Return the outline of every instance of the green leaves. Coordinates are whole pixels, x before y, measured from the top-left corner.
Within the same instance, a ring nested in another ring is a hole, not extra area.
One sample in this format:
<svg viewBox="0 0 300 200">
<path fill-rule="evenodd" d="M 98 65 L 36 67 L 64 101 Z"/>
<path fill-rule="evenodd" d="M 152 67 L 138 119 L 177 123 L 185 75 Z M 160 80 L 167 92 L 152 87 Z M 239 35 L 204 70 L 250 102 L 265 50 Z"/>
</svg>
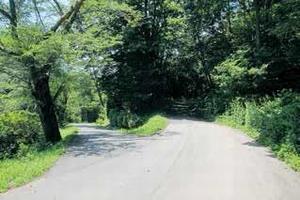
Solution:
<svg viewBox="0 0 300 200">
<path fill-rule="evenodd" d="M 232 92 L 232 94 L 246 94 L 249 90 L 253 91 L 256 87 L 258 82 L 260 81 L 260 77 L 264 76 L 266 72 L 266 64 L 259 67 L 253 67 L 249 61 L 245 56 L 247 53 L 247 51 L 240 51 L 235 54 L 220 64 L 220 65 L 216 66 L 213 73 L 215 82 L 221 90 Z"/>
</svg>

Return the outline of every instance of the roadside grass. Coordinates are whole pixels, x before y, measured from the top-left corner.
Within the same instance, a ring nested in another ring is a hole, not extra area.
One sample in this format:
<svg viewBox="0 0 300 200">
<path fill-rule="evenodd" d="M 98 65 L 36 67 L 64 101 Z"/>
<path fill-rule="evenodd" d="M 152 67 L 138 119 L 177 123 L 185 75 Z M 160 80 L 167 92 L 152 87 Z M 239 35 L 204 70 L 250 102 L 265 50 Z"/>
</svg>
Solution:
<svg viewBox="0 0 300 200">
<path fill-rule="evenodd" d="M 149 118 L 144 124 L 138 127 L 130 129 L 121 129 L 121 130 L 123 133 L 132 134 L 139 136 L 150 136 L 155 134 L 161 131 L 166 128 L 168 124 L 168 120 L 167 118 L 162 116 L 162 115 L 157 114 L 150 117 Z"/>
<path fill-rule="evenodd" d="M 286 144 L 276 145 L 278 144 L 273 144 L 266 140 L 267 139 L 262 139 L 262 137 L 260 137 L 260 132 L 254 128 L 241 125 L 235 122 L 229 118 L 225 116 L 221 116 L 216 118 L 216 122 L 220 124 L 224 125 L 241 130 L 244 133 L 255 140 L 258 144 L 269 147 L 272 152 L 273 152 L 275 156 L 284 162 L 294 170 L 300 172 L 300 155 L 290 146 Z"/>
<path fill-rule="evenodd" d="M 60 130 L 63 138 L 62 142 L 58 143 L 59 144 L 49 146 L 49 147 L 42 151 L 38 151 L 33 149 L 29 151 L 25 157 L 12 159 L 0 160 L 0 193 L 8 190 L 22 185 L 41 175 L 50 168 L 65 151 L 65 147 L 74 135 L 78 132 L 78 128 L 69 126 Z"/>
</svg>

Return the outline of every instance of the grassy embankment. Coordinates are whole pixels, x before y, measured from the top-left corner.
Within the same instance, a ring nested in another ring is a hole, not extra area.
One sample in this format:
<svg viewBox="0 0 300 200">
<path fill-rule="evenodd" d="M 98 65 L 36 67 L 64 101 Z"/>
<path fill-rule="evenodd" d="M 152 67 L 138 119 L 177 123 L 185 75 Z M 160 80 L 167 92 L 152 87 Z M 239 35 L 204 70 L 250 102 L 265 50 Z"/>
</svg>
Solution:
<svg viewBox="0 0 300 200">
<path fill-rule="evenodd" d="M 122 132 L 129 134 L 133 134 L 139 136 L 150 136 L 155 134 L 163 130 L 167 127 L 168 123 L 168 119 L 167 118 L 162 116 L 162 115 L 157 114 L 150 117 L 150 118 L 146 120 L 144 124 L 138 127 L 130 129 L 121 129 Z"/>
</svg>

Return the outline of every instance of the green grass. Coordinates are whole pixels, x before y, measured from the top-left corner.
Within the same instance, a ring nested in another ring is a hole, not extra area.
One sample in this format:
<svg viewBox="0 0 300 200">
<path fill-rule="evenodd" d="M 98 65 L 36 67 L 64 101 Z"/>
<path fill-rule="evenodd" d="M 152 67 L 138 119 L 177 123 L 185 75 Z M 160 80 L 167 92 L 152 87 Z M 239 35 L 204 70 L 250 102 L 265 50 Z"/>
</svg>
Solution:
<svg viewBox="0 0 300 200">
<path fill-rule="evenodd" d="M 66 145 L 70 140 L 79 130 L 75 127 L 70 126 L 61 130 L 62 138 L 63 136 L 63 141 L 46 149 L 42 151 L 30 150 L 27 156 L 20 158 L 12 159 L 8 159 L 0 161 L 0 192 L 4 192 L 11 188 L 13 188 L 24 184 L 30 181 L 34 178 L 40 176 L 51 167 L 60 156 L 64 153 Z"/>
<path fill-rule="evenodd" d="M 77 132 L 78 134 L 79 129 L 76 127 L 72 126 L 68 126 L 60 130 L 61 132 L 63 143 L 66 144 L 76 135 Z"/>
<path fill-rule="evenodd" d="M 279 159 L 283 161 L 293 169 L 296 171 L 300 171 L 300 155 L 291 146 L 284 144 L 279 145 L 273 144 L 267 141 L 263 140 L 259 138 L 260 134 L 257 130 L 251 127 L 247 127 L 243 125 L 238 124 L 228 117 L 224 116 L 220 116 L 222 117 L 217 117 L 216 122 L 220 124 L 229 126 L 240 130 L 246 134 L 250 137 L 254 139 L 260 144 L 266 146 L 268 146 L 271 150 Z"/>
<path fill-rule="evenodd" d="M 154 115 L 148 119 L 144 124 L 136 128 L 130 129 L 121 129 L 121 131 L 130 134 L 132 134 L 140 136 L 149 136 L 153 135 L 166 128 L 168 124 L 168 122 L 167 118 L 160 115 Z"/>
</svg>

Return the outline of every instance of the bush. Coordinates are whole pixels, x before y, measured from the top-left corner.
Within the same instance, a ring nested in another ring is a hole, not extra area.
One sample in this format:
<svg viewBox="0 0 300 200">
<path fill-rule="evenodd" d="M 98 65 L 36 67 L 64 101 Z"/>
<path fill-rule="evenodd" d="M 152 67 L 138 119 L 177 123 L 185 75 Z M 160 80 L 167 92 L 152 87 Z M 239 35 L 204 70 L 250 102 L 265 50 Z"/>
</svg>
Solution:
<svg viewBox="0 0 300 200">
<path fill-rule="evenodd" d="M 300 95 L 289 91 L 283 91 L 276 96 L 271 98 L 267 97 L 262 99 L 257 103 L 253 101 L 246 101 L 241 99 L 237 99 L 233 101 L 230 105 L 228 110 L 221 116 L 239 125 L 245 126 L 256 130 L 260 133 L 259 138 L 260 141 L 273 147 L 278 148 L 284 144 L 295 149 L 300 154 Z"/>
<path fill-rule="evenodd" d="M 269 146 L 279 158 L 283 160 L 295 170 L 300 171 L 300 97 L 299 93 L 295 93 L 286 90 L 281 92 L 275 97 L 267 97 L 254 101 L 246 101 L 243 99 L 235 99 L 230 105 L 228 110 L 222 115 L 218 117 L 218 121 L 225 124 L 242 130 L 250 136 L 258 140 L 262 144 Z"/>
<path fill-rule="evenodd" d="M 248 128 L 257 127 L 261 127 L 261 126 L 263 122 L 263 115 L 262 117 L 261 112 L 258 104 L 254 101 L 247 101 L 245 104 L 245 109 L 244 114 L 245 112 L 244 125 Z"/>
<path fill-rule="evenodd" d="M 136 114 L 131 113 L 130 110 L 118 110 L 114 109 L 109 112 L 109 116 L 110 124 L 112 127 L 123 128 L 127 129 L 136 127 L 142 124 L 143 122 L 142 118 L 141 118 Z"/>
<path fill-rule="evenodd" d="M 42 140 L 41 127 L 38 119 L 35 114 L 24 111 L 16 111 L 0 114 L 0 159 L 9 158 L 16 156 L 18 154 L 25 154 L 28 148 L 28 145 L 35 144 Z"/>
<path fill-rule="evenodd" d="M 244 104 L 243 100 L 237 98 L 230 103 L 229 108 L 225 113 L 225 115 L 230 116 L 231 120 L 235 122 L 240 125 L 245 125 L 245 121 L 247 110 L 246 112 L 245 102 Z"/>
<path fill-rule="evenodd" d="M 291 145 L 296 148 L 299 153 L 300 151 L 299 141 L 300 137 L 300 94 L 294 94 L 290 92 L 285 91 L 281 93 L 280 92 L 279 96 L 272 100 L 268 100 L 262 104 L 261 108 L 261 113 L 260 117 L 262 118 L 262 122 L 258 128 L 262 132 L 261 139 L 268 139 L 270 143 L 279 144 L 285 143 Z"/>
<path fill-rule="evenodd" d="M 107 114 L 107 110 L 105 109 L 101 109 L 101 113 L 100 111 L 99 116 L 97 120 L 96 119 L 96 124 L 98 124 L 98 125 L 103 127 L 108 126 L 110 122 L 109 121 Z"/>
</svg>

